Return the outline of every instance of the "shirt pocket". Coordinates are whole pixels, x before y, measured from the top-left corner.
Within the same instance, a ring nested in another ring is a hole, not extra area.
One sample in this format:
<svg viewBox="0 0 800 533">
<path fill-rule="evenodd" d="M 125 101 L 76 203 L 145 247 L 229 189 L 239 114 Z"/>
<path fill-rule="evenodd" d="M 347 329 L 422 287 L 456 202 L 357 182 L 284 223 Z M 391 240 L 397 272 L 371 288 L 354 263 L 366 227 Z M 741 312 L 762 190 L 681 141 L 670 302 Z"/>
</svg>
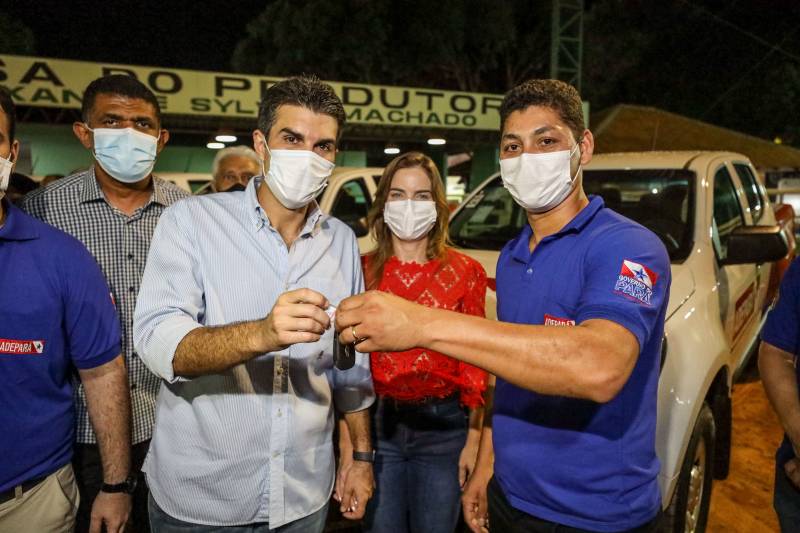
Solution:
<svg viewBox="0 0 800 533">
<path fill-rule="evenodd" d="M 334 306 L 338 306 L 341 301 L 351 295 L 345 286 L 335 280 L 332 275 L 331 277 L 313 276 L 305 276 L 295 283 L 293 289 L 308 288 L 320 293 Z"/>
<path fill-rule="evenodd" d="M 569 305 L 574 302 L 568 302 L 561 298 L 554 298 L 549 296 L 544 298 L 542 307 L 543 311 L 543 316 L 539 317 L 542 321 L 542 325 L 557 326 L 570 326 L 575 325 L 575 319 L 577 315 L 577 305 Z"/>
</svg>

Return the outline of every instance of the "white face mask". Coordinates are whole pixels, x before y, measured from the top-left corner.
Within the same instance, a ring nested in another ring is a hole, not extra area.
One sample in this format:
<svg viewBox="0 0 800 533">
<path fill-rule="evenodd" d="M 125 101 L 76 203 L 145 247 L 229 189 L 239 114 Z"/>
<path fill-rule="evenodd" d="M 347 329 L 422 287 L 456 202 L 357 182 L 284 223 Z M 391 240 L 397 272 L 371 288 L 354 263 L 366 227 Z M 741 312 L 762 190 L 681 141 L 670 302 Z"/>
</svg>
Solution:
<svg viewBox="0 0 800 533">
<path fill-rule="evenodd" d="M 517 203 L 525 209 L 533 213 L 542 213 L 550 210 L 562 203 L 569 195 L 573 189 L 575 178 L 580 171 L 580 164 L 574 177 L 571 172 L 571 157 L 580 144 L 576 144 L 574 148 L 570 151 L 565 150 L 556 152 L 537 154 L 524 153 L 517 157 L 500 160 L 501 176 L 505 187 Z"/>
<path fill-rule="evenodd" d="M 390 201 L 385 203 L 383 217 L 384 221 L 395 235 L 401 240 L 412 241 L 419 239 L 427 234 L 434 225 L 437 219 L 436 206 L 434 201 L 410 200 L 400 201 Z"/>
<path fill-rule="evenodd" d="M 0 200 L 4 197 L 9 184 L 10 178 L 11 173 L 13 168 L 13 163 L 11 160 L 11 155 L 10 153 L 8 159 L 0 157 Z"/>
<path fill-rule="evenodd" d="M 328 179 L 336 165 L 312 151 L 277 149 L 271 151 L 264 141 L 267 151 L 270 155 L 270 162 L 269 171 L 265 173 L 265 182 L 280 203 L 288 209 L 299 209 L 310 203 L 321 190 L 327 186 Z M 262 173 L 264 171 L 262 161 Z"/>
</svg>

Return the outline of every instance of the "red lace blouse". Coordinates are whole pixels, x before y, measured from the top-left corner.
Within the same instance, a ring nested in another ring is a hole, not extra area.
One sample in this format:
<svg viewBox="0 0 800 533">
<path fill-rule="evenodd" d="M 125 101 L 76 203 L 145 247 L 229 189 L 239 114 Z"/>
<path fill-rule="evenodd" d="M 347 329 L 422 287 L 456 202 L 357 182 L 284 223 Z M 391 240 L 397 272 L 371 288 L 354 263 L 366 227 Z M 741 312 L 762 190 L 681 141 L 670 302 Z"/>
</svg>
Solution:
<svg viewBox="0 0 800 533">
<path fill-rule="evenodd" d="M 429 397 L 445 397 L 459 391 L 461 403 L 472 408 L 483 404 L 482 394 L 486 387 L 487 372 L 434 351 L 421 349 L 413 349 L 402 352 L 373 352 L 370 357 L 373 379 L 376 393 L 403 401 L 411 401 Z M 394 256 L 386 261 L 382 278 L 376 289 L 425 305 L 483 317 L 487 282 L 486 273 L 478 262 L 460 253 L 450 250 L 446 261 L 433 260 L 423 264 L 413 262 L 404 264 Z M 362 257 L 363 269 L 368 276 L 371 256 Z"/>
</svg>

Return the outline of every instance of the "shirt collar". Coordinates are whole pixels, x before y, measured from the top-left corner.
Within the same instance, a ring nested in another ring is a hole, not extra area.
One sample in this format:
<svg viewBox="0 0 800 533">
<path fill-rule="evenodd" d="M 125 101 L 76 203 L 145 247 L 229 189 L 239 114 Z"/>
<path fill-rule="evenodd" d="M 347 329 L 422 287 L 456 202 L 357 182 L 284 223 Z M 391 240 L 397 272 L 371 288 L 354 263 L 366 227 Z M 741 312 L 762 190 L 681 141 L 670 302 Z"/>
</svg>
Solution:
<svg viewBox="0 0 800 533">
<path fill-rule="evenodd" d="M 82 190 L 80 198 L 80 203 L 89 202 L 99 200 L 105 200 L 105 196 L 97 180 L 93 164 L 85 173 Z M 151 175 L 153 186 L 153 193 L 146 206 L 152 203 L 157 203 L 163 206 L 168 206 L 165 188 L 165 183 Z"/>
<path fill-rule="evenodd" d="M 258 187 L 265 183 L 263 176 L 257 176 L 250 180 L 244 192 L 248 212 L 252 214 L 253 226 L 257 232 L 263 225 L 274 230 L 265 211 L 263 209 L 258 201 L 257 193 Z M 304 225 L 298 237 L 303 237 L 307 235 L 315 236 L 318 231 L 323 214 L 316 200 L 312 200 L 311 204 L 309 204 L 306 219 Z"/>
<path fill-rule="evenodd" d="M 20 241 L 38 239 L 39 233 L 35 225 L 30 223 L 29 217 L 20 210 L 4 197 L 1 201 L 5 212 L 5 219 L 2 227 L 0 227 L 0 240 L 11 240 Z"/>
<path fill-rule="evenodd" d="M 589 196 L 589 204 L 585 207 L 566 225 L 558 232 L 543 239 L 540 244 L 556 239 L 568 233 L 579 233 L 592 221 L 595 216 L 604 206 L 604 200 L 599 196 Z M 529 262 L 531 254 L 529 247 L 529 242 L 532 235 L 532 229 L 530 224 L 526 224 L 513 246 L 512 251 L 512 257 L 517 260 L 523 262 Z"/>
</svg>

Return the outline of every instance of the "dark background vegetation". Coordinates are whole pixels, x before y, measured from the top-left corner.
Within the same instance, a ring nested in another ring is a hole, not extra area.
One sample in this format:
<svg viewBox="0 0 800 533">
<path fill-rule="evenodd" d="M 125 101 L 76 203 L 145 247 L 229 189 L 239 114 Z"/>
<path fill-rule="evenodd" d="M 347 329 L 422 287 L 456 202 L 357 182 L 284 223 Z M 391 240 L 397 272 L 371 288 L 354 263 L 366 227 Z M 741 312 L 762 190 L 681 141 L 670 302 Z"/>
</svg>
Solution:
<svg viewBox="0 0 800 533">
<path fill-rule="evenodd" d="M 529 77 L 549 75 L 551 1 L 497 0 L 294 0 L 205 2 L 175 0 L 41 2 L 4 0 L 0 15 L 0 52 L 85 60 L 275 75 L 314 73 L 324 79 L 498 93 Z M 650 105 L 769 139 L 780 136 L 785 144 L 800 144 L 800 2 L 777 0 L 587 0 L 584 24 L 583 95 L 596 111 L 618 103 Z"/>
</svg>

